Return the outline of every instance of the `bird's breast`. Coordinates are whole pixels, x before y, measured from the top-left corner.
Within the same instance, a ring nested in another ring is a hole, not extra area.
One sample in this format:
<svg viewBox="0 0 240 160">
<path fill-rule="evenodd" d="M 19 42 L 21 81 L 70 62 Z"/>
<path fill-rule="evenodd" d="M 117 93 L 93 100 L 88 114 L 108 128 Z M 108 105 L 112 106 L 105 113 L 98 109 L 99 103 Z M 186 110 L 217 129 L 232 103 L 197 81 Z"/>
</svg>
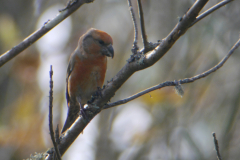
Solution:
<svg viewBox="0 0 240 160">
<path fill-rule="evenodd" d="M 107 63 L 105 59 L 85 59 L 81 60 L 80 58 L 76 57 L 74 66 L 68 80 L 68 90 L 70 97 L 73 97 L 80 96 L 81 100 L 84 104 L 87 103 L 87 100 L 90 100 L 92 94 L 97 91 L 97 87 L 102 87 L 104 80 L 106 71 Z"/>
</svg>

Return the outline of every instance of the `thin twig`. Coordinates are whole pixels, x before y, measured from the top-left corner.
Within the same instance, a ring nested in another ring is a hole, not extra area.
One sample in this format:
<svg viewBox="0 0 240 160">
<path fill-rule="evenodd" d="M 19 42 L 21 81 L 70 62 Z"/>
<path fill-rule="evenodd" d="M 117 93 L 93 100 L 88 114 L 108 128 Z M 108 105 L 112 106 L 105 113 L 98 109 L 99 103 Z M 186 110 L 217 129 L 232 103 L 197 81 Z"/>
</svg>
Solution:
<svg viewBox="0 0 240 160">
<path fill-rule="evenodd" d="M 147 52 L 148 44 L 147 35 L 146 34 L 144 20 L 143 10 L 142 7 L 141 0 L 137 0 L 138 2 L 139 14 L 140 20 L 141 30 L 142 38 L 144 46 L 145 50 L 146 48 L 145 52 Z"/>
<path fill-rule="evenodd" d="M 129 8 L 131 14 L 134 27 L 134 37 L 133 48 L 132 50 L 133 54 L 137 54 L 137 52 L 139 48 L 137 44 L 138 42 L 138 29 L 135 15 L 132 4 L 131 0 L 128 0 Z"/>
<path fill-rule="evenodd" d="M 55 131 L 55 140 L 57 144 L 60 144 L 60 138 L 59 133 L 59 129 L 58 124 Z"/>
<path fill-rule="evenodd" d="M 190 27 L 192 26 L 199 21 L 213 12 L 222 7 L 228 3 L 232 2 L 234 0 L 224 0 L 220 2 L 215 5 L 200 15 L 196 17 L 196 20 L 192 23 Z"/>
<path fill-rule="evenodd" d="M 222 160 L 221 157 L 219 150 L 218 139 L 217 141 L 216 134 L 214 133 L 212 133 L 214 140 L 215 149 L 216 151 L 218 160 Z"/>
<path fill-rule="evenodd" d="M 52 75 L 53 77 L 52 64 L 50 67 L 50 84 L 49 99 L 49 127 L 51 139 L 53 143 L 55 150 L 55 152 L 57 156 L 58 160 L 61 160 L 61 156 L 59 152 L 57 144 L 54 137 L 53 125 L 52 120 L 52 116 L 53 100 L 53 84 Z"/>
<path fill-rule="evenodd" d="M 202 78 L 203 78 L 214 72 L 223 66 L 223 65 L 237 48 L 239 47 L 240 43 L 240 39 L 239 39 L 230 50 L 226 56 L 215 66 L 208 70 L 200 74 L 190 78 L 187 78 L 176 81 L 177 80 L 171 81 L 167 81 L 155 86 L 149 88 L 133 95 L 125 99 L 121 100 L 111 103 L 105 105 L 104 108 L 105 109 L 106 109 L 123 104 L 124 104 L 137 98 L 145 94 L 155 90 L 160 89 L 167 86 L 176 86 L 180 84 L 190 83 Z"/>
<path fill-rule="evenodd" d="M 0 58 L 0 67 L 20 53 L 31 45 L 39 39 L 49 31 L 57 25 L 62 21 L 69 16 L 81 6 L 86 3 L 90 3 L 94 1 L 95 0 L 78 0 L 76 3 L 66 10 L 62 11 L 53 19 L 48 21 L 39 29 L 30 35 L 26 38 L 20 43 L 9 50 L 1 55 Z"/>
</svg>

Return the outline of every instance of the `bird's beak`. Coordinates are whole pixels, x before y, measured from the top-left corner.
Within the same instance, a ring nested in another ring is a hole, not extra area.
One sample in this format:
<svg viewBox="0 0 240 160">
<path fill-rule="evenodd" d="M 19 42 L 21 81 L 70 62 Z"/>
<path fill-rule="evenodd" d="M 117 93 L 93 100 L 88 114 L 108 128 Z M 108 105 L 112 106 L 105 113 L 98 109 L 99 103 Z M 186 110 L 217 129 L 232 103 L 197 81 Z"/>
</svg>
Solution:
<svg viewBox="0 0 240 160">
<path fill-rule="evenodd" d="M 106 47 L 107 49 L 107 50 L 104 54 L 109 57 L 112 57 L 113 59 L 114 55 L 114 50 L 111 44 Z"/>
</svg>

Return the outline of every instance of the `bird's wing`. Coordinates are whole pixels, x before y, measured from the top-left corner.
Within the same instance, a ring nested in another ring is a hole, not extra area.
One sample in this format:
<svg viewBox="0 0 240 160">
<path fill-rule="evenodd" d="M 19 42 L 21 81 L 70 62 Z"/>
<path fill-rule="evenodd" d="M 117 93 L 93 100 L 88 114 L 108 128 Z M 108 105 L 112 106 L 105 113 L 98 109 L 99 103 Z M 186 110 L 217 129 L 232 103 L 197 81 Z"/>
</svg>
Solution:
<svg viewBox="0 0 240 160">
<path fill-rule="evenodd" d="M 73 108 L 75 107 L 72 107 L 74 106 L 70 107 L 71 103 L 70 105 L 70 97 L 68 91 L 68 81 L 74 66 L 74 59 L 72 58 L 70 58 L 70 59 L 67 70 L 66 81 L 66 97 L 68 108 L 68 113 L 67 118 L 63 127 L 61 133 L 65 132 L 72 124 L 76 118 L 76 116 L 72 116 L 73 112 L 74 114 Z M 72 60 L 73 62 L 71 62 Z"/>
<path fill-rule="evenodd" d="M 71 58 L 69 64 L 68 65 L 66 79 L 66 98 L 68 106 L 69 106 L 70 101 L 70 97 L 68 91 L 68 80 L 70 76 L 73 69 L 75 62 L 74 64 L 74 58 Z M 72 60 L 73 62 L 71 62 Z"/>
</svg>

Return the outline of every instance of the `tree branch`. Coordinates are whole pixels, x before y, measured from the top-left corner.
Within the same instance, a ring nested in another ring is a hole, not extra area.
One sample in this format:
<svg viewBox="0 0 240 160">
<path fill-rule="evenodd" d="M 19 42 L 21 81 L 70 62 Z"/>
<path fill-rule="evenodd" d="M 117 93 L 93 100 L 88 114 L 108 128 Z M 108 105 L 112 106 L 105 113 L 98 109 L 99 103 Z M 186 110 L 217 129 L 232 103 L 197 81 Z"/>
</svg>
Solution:
<svg viewBox="0 0 240 160">
<path fill-rule="evenodd" d="M 140 24 L 141 28 L 142 38 L 145 50 L 143 51 L 145 52 L 149 52 L 147 51 L 148 47 L 148 42 L 146 33 L 145 29 L 144 18 L 143 11 L 142 7 L 141 0 L 137 0 L 138 2 L 139 12 Z"/>
<path fill-rule="evenodd" d="M 58 160 L 61 160 L 61 156 L 59 152 L 59 150 L 57 144 L 55 140 L 53 128 L 52 117 L 53 100 L 53 82 L 52 78 L 53 74 L 52 65 L 50 67 L 50 84 L 49 99 L 49 126 L 50 136 L 53 143 L 54 149 L 55 147 L 55 152 L 53 153 L 56 153 L 57 157 Z"/>
<path fill-rule="evenodd" d="M 233 53 L 240 45 L 240 39 L 239 39 L 230 50 L 226 56 L 215 66 L 208 70 L 200 74 L 190 78 L 180 79 L 182 80 L 167 81 L 157 85 L 144 90 L 129 97 L 125 99 L 117 101 L 112 103 L 106 104 L 103 108 L 103 109 L 107 109 L 113 107 L 123 104 L 124 104 L 137 98 L 145 94 L 155 90 L 160 89 L 164 87 L 171 86 L 176 86 L 187 83 L 191 83 L 195 81 L 205 77 L 212 73 L 221 68 L 228 59 Z"/>
<path fill-rule="evenodd" d="M 214 133 L 212 133 L 214 140 L 215 149 L 216 151 L 218 160 L 222 160 L 221 157 L 219 150 L 218 139 L 217 141 L 216 134 Z"/>
<path fill-rule="evenodd" d="M 133 55 L 137 54 L 137 52 L 139 48 L 137 44 L 138 42 L 138 29 L 135 15 L 132 4 L 131 0 L 128 0 L 129 8 L 132 18 L 134 29 L 134 38 L 133 47 L 132 51 Z"/>
<path fill-rule="evenodd" d="M 92 118 L 100 112 L 103 108 L 106 103 L 113 97 L 115 93 L 132 74 L 139 70 L 144 69 L 152 65 L 158 61 L 172 46 L 181 35 L 187 31 L 188 27 L 192 24 L 196 17 L 204 6 L 209 0 L 197 0 L 194 4 L 182 19 L 182 21 L 178 23 L 172 31 L 161 43 L 155 50 L 150 53 L 146 54 L 147 55 L 141 54 L 140 59 L 131 62 L 126 64 L 117 74 L 117 75 L 113 77 L 112 81 L 109 82 L 101 92 L 102 96 L 95 99 L 92 104 L 90 104 L 86 111 L 88 118 L 89 116 L 89 121 L 87 121 L 83 118 L 79 117 L 69 129 L 65 132 L 64 132 L 60 138 L 59 150 L 62 155 L 83 130 Z"/>
<path fill-rule="evenodd" d="M 83 118 L 78 117 L 72 126 L 65 132 L 60 136 L 60 142 L 58 145 L 59 150 L 61 155 L 63 155 L 69 147 L 78 136 L 84 129 L 91 120 L 96 115 L 103 109 L 104 109 L 108 101 L 113 97 L 115 93 L 125 82 L 129 77 L 137 71 L 144 69 L 151 66 L 164 56 L 167 52 L 182 35 L 188 30 L 190 26 L 192 26 L 198 15 L 204 6 L 209 0 L 197 0 L 193 5 L 188 11 L 176 25 L 170 33 L 161 42 L 158 46 L 154 46 L 153 51 L 145 54 L 143 54 L 144 48 L 139 52 L 137 53 L 138 58 L 135 58 L 131 61 L 125 64 L 125 65 L 113 78 L 101 91 L 101 97 L 96 97 L 90 105 L 89 103 L 86 112 L 87 116 L 89 117 L 89 121 Z M 176 81 L 169 81 L 162 85 L 170 86 L 170 85 L 174 86 L 192 82 L 196 80 L 206 76 L 216 70 L 210 72 L 207 71 L 200 75 L 195 76 L 191 78 L 187 78 L 182 80 Z M 77 4 L 80 6 L 85 3 L 92 2 L 94 0 L 79 0 L 73 6 Z M 47 152 L 48 156 L 45 159 L 53 159 L 52 154 Z M 73 8 L 72 7 L 65 9 L 60 14 L 64 13 Z M 41 28 L 48 28 L 50 22 L 53 23 L 52 21 L 49 22 Z M 7 62 L 2 62 L 2 55 L 0 58 L 0 66 Z M 218 68 L 213 67 L 217 70 Z M 240 45 L 238 44 L 236 48 Z M 135 32 L 136 35 L 136 29 Z"/>
<path fill-rule="evenodd" d="M 218 9 L 231 2 L 235 0 L 224 0 L 220 2 L 215 5 L 203 13 L 201 15 L 197 16 L 196 20 L 192 23 L 190 27 L 194 25 L 196 23 L 210 14 Z"/>
<path fill-rule="evenodd" d="M 167 52 L 180 37 L 187 31 L 189 27 L 193 22 L 196 18 L 201 10 L 208 1 L 209 0 L 197 0 L 193 5 L 182 18 L 183 19 L 179 22 L 177 24 L 167 37 L 162 40 L 159 46 L 158 46 L 151 52 L 142 56 L 143 57 L 138 61 L 133 63 L 132 65 L 137 68 L 137 70 L 145 69 L 146 68 L 154 64 L 167 53 Z M 141 65 L 139 65 L 139 61 L 141 62 Z"/>
<path fill-rule="evenodd" d="M 86 3 L 90 3 L 94 1 L 95 0 L 77 0 L 76 2 L 71 5 L 66 9 L 62 11 L 53 19 L 48 21 L 38 30 L 33 33 L 22 41 L 22 42 L 15 46 L 11 49 L 4 53 L 0 56 L 0 67 L 13 58 L 21 52 L 27 48 L 39 39 L 45 34 L 53 28 L 70 15 L 75 11 L 81 6 Z"/>
</svg>

